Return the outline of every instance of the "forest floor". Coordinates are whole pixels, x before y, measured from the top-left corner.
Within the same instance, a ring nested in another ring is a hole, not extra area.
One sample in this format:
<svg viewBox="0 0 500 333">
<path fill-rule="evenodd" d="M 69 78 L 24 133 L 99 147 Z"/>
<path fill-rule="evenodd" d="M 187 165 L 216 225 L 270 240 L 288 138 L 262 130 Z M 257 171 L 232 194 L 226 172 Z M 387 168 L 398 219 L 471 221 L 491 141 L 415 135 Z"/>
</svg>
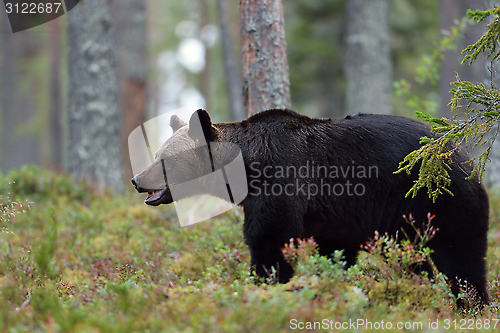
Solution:
<svg viewBox="0 0 500 333">
<path fill-rule="evenodd" d="M 173 207 L 148 207 L 139 194 L 117 194 L 110 191 L 102 192 L 85 182 L 74 182 L 71 177 L 34 167 L 25 167 L 0 177 L 1 212 L 0 217 L 0 332 L 273 332 L 300 331 L 407 331 L 430 332 L 475 330 L 483 332 L 500 332 L 500 196 L 491 195 L 491 225 L 489 234 L 488 271 L 490 305 L 481 310 L 471 296 L 474 292 L 464 284 L 461 296 L 468 306 L 459 312 L 445 278 L 438 274 L 432 285 L 427 278 L 409 273 L 409 267 L 426 256 L 428 249 L 408 242 L 399 245 L 382 235 L 375 238 L 369 246 L 371 251 L 360 256 L 359 263 L 345 271 L 339 252 L 333 261 L 316 255 L 314 241 L 306 240 L 285 249 L 286 255 L 296 265 L 296 275 L 289 283 L 282 285 L 266 281 L 256 281 L 249 273 L 249 253 L 242 236 L 242 215 L 233 211 L 209 221 L 182 228 L 176 221 Z M 382 250 L 386 253 L 387 260 L 383 259 Z"/>
</svg>

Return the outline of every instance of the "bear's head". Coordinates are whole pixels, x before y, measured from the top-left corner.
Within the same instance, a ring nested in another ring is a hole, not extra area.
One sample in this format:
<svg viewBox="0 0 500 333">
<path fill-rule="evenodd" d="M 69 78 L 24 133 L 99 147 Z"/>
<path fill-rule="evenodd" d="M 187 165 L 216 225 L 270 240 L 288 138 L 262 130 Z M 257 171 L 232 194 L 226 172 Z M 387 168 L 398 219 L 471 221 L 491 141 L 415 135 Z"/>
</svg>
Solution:
<svg viewBox="0 0 500 333">
<path fill-rule="evenodd" d="M 156 153 L 152 164 L 130 180 L 139 193 L 145 192 L 149 193 L 144 203 L 150 205 L 157 206 L 161 204 L 169 204 L 180 199 L 201 194 L 209 194 L 217 196 L 214 192 L 214 181 L 211 176 L 206 177 L 230 162 L 240 153 L 239 149 L 236 145 L 217 143 L 219 129 L 212 122 L 208 113 L 200 108 L 191 117 L 188 125 L 175 115 L 170 118 L 170 125 L 173 130 L 173 135 L 163 143 Z"/>
</svg>

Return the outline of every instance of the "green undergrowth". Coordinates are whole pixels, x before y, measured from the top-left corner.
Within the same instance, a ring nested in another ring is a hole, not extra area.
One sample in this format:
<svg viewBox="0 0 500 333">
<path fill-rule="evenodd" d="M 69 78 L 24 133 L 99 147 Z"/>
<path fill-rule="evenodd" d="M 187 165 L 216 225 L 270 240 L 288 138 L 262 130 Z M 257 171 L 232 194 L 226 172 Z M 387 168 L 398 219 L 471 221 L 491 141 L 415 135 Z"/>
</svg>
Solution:
<svg viewBox="0 0 500 333">
<path fill-rule="evenodd" d="M 323 328 L 327 331 L 338 331 L 335 325 L 345 325 L 343 331 L 370 331 L 369 322 L 381 331 L 390 323 L 393 331 L 402 331 L 397 324 L 414 325 L 414 331 L 463 331 L 460 326 L 479 328 L 481 332 L 499 332 L 500 322 L 493 328 L 494 320 L 500 318 L 500 195 L 491 194 L 492 211 L 488 258 L 491 305 L 481 311 L 474 303 L 471 290 L 464 285 L 462 296 L 469 306 L 463 311 L 457 311 L 445 277 L 437 273 L 432 285 L 426 276 L 412 274 L 414 267 L 427 258 L 428 252 L 424 242 L 397 242 L 385 235 L 375 235 L 372 241 L 364 245 L 368 252 L 361 255 L 357 264 L 345 271 L 341 252 L 336 252 L 331 260 L 318 255 L 313 239 L 292 241 L 283 249 L 285 257 L 295 266 L 297 274 L 285 285 L 273 284 L 272 277 L 265 281 L 255 281 L 249 272 L 250 257 L 241 232 L 243 215 L 237 212 L 229 212 L 213 220 L 182 228 L 176 221 L 174 207 L 149 207 L 143 203 L 144 197 L 138 194 L 103 191 L 87 183 L 37 167 L 24 167 L 0 178 L 0 332 L 283 332 L 302 328 Z M 430 323 L 438 323 L 438 330 L 429 328 Z"/>
</svg>

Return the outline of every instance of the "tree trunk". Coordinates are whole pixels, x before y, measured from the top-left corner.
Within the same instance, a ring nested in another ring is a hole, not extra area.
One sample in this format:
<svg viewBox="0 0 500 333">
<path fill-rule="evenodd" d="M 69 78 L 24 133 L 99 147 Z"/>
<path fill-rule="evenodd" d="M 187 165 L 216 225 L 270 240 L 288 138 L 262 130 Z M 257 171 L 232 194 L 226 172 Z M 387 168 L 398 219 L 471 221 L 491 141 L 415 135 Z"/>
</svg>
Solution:
<svg viewBox="0 0 500 333">
<path fill-rule="evenodd" d="M 1 56 L 0 71 L 0 105 L 1 117 L 0 152 L 0 169 L 5 172 L 28 163 L 40 163 L 39 139 L 30 132 L 20 133 L 20 127 L 25 126 L 33 119 L 36 104 L 34 100 L 35 93 L 29 88 L 27 93 L 23 93 L 20 88 L 21 78 L 20 65 L 25 59 L 38 55 L 41 44 L 36 42 L 33 35 L 29 30 L 13 34 L 5 10 L 0 13 L 1 22 L 0 47 Z"/>
<path fill-rule="evenodd" d="M 452 87 L 450 83 L 455 81 L 456 74 L 458 69 L 458 56 L 460 52 L 459 50 L 447 50 L 442 53 L 444 57 L 441 62 L 440 75 L 440 108 L 442 116 L 452 119 L 451 109 L 448 105 L 451 99 L 451 96 L 449 92 Z M 459 7 L 456 4 L 456 0 L 440 0 L 440 31 L 449 31 L 453 25 L 453 21 L 458 18 L 459 13 L 458 12 Z"/>
<path fill-rule="evenodd" d="M 1 106 L 2 116 L 1 120 L 2 128 L 1 126 L 0 148 L 2 157 L 0 160 L 2 171 L 6 172 L 17 164 L 15 156 L 17 152 L 15 131 L 15 127 L 17 122 L 15 109 L 15 104 L 17 92 L 17 61 L 15 35 L 11 32 L 7 16 L 3 10 L 2 19 L 2 27 L 1 44 L 0 49 L 2 53 L 1 58 L 0 78 L 1 80 Z"/>
<path fill-rule="evenodd" d="M 482 24 L 473 24 L 467 26 L 461 39 L 457 40 L 457 50 L 447 50 L 442 53 L 444 57 L 441 62 L 440 75 L 440 107 L 441 115 L 450 119 L 453 117 L 449 104 L 452 97 L 450 93 L 452 86 L 450 83 L 456 80 L 457 73 L 461 80 L 466 80 L 474 83 L 481 82 L 483 77 L 483 72 L 478 68 L 485 67 L 478 64 L 483 62 L 481 57 L 478 57 L 478 61 L 470 67 L 467 63 L 463 65 L 461 63 L 463 56 L 461 52 L 465 47 L 477 41 L 482 36 Z M 483 0 L 460 0 L 457 5 L 457 0 L 440 0 L 440 27 L 441 31 L 449 31 L 454 24 L 455 20 L 463 18 L 466 15 L 467 9 L 476 9 L 483 8 Z"/>
<path fill-rule="evenodd" d="M 233 53 L 233 48 L 229 25 L 229 19 L 227 7 L 227 0 L 217 0 L 217 6 L 220 30 L 221 32 L 222 47 L 224 67 L 224 71 L 226 83 L 226 87 L 230 109 L 230 116 L 232 121 L 237 121 L 242 120 L 245 116 L 245 111 L 243 106 L 242 91 L 241 72 L 237 70 Z"/>
<path fill-rule="evenodd" d="M 202 70 L 198 75 L 198 84 L 199 90 L 205 101 L 205 109 L 211 109 L 212 102 L 213 98 L 214 85 L 212 82 L 212 78 L 211 67 L 213 59 L 210 49 L 209 45 L 205 41 L 200 34 L 200 38 L 204 46 L 205 50 L 205 64 Z M 199 19 L 197 20 L 199 25 L 200 29 L 202 29 L 208 25 L 210 20 L 210 14 L 208 9 L 208 5 L 206 1 L 200 1 L 198 7 Z"/>
<path fill-rule="evenodd" d="M 392 70 L 390 56 L 389 33 L 389 19 L 388 15 L 389 7 L 388 0 L 349 0 L 347 6 L 347 26 L 345 71 L 347 83 L 346 110 L 348 114 L 359 113 L 383 113 L 388 114 L 392 113 L 392 99 L 391 94 L 392 88 Z"/>
<path fill-rule="evenodd" d="M 117 57 L 118 76 L 120 84 L 119 89 L 119 98 L 122 120 L 121 144 L 123 163 L 123 172 L 127 181 L 133 177 L 129 154 L 128 143 L 128 137 L 135 128 L 143 124 L 146 119 L 147 101 L 147 78 L 148 70 L 146 2 L 143 0 L 114 0 L 112 3 L 114 16 Z"/>
<path fill-rule="evenodd" d="M 289 86 L 288 64 L 287 59 L 283 7 L 282 0 L 240 0 L 241 33 L 242 39 L 243 94 L 243 99 L 247 117 L 266 109 L 277 108 L 289 108 L 291 104 Z"/>
<path fill-rule="evenodd" d="M 481 82 L 484 78 L 485 56 L 481 56 L 475 61 L 474 65 L 468 65 L 468 62 L 461 65 L 464 55 L 460 52 L 469 45 L 474 43 L 479 40 L 482 35 L 485 31 L 485 26 L 483 21 L 481 24 L 473 23 L 467 26 L 464 32 L 464 36 L 459 45 L 458 55 L 459 55 L 458 62 L 460 65 L 460 71 L 459 69 L 460 78 L 471 82 L 475 84 Z M 459 18 L 465 17 L 468 9 L 472 9 L 472 10 L 484 8 L 484 0 L 461 0 L 460 13 Z M 451 100 L 451 95 L 450 93 L 447 100 Z"/>
<path fill-rule="evenodd" d="M 60 77 L 61 55 L 61 43 L 60 41 L 61 31 L 59 19 L 56 19 L 49 22 L 51 29 L 49 39 L 50 71 L 50 98 L 51 102 L 50 119 L 50 125 L 49 125 L 51 137 L 50 144 L 52 152 L 51 155 L 51 166 L 57 170 L 62 170 L 62 153 L 63 147 L 62 140 L 61 117 L 61 82 Z"/>
<path fill-rule="evenodd" d="M 486 166 L 485 178 L 488 187 L 493 187 L 500 188 L 500 139 L 497 137 L 492 147 L 489 158 L 490 158 L 490 162 Z M 491 87 L 496 89 L 500 89 L 500 65 L 497 61 L 493 62 L 489 61 L 492 59 L 487 59 L 485 62 L 484 78 L 483 82 L 486 87 Z M 500 0 L 484 0 L 484 7 L 472 8 L 473 9 L 491 9 L 500 6 Z M 486 33 L 487 29 L 487 24 L 491 23 L 491 18 L 488 18 L 481 23 L 483 29 L 482 33 Z"/>
<path fill-rule="evenodd" d="M 109 0 L 81 0 L 76 7 L 67 14 L 68 19 L 69 73 L 69 134 L 67 150 L 68 168 L 76 178 L 83 177 L 93 179 L 100 187 L 109 186 L 118 191 L 123 190 L 122 174 L 120 128 L 121 123 L 117 95 L 117 74 L 111 22 L 110 5 Z"/>
</svg>

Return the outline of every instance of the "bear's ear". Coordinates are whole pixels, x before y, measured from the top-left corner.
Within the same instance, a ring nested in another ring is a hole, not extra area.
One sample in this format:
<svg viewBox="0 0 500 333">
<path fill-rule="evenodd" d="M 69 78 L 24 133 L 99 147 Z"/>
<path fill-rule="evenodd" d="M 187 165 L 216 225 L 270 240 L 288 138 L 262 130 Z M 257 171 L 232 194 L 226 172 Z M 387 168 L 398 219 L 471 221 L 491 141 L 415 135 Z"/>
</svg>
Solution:
<svg viewBox="0 0 500 333">
<path fill-rule="evenodd" d="M 190 137 L 194 139 L 197 143 L 204 144 L 211 141 L 217 136 L 217 132 L 216 128 L 212 126 L 211 119 L 209 115 L 206 110 L 198 109 L 191 117 L 189 123 L 189 129 L 188 133 Z"/>
<path fill-rule="evenodd" d="M 186 125 L 188 125 L 180 119 L 177 115 L 172 115 L 171 119 L 170 120 L 170 126 L 172 127 L 173 131 L 174 132 L 175 132 L 180 128 Z"/>
</svg>

